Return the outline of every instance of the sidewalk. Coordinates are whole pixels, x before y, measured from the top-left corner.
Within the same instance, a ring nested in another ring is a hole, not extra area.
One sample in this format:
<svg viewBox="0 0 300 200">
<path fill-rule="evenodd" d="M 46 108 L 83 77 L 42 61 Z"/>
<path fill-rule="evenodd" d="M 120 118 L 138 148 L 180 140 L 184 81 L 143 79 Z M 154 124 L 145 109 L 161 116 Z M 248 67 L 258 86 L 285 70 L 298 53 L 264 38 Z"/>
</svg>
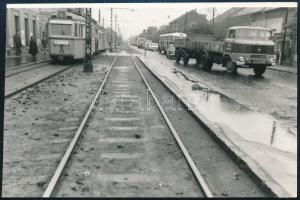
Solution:
<svg viewBox="0 0 300 200">
<path fill-rule="evenodd" d="M 269 66 L 268 69 L 279 71 L 291 73 L 293 73 L 297 74 L 297 65 L 295 66 L 279 65 L 279 63 L 277 66 L 277 64 L 274 66 Z"/>
<path fill-rule="evenodd" d="M 47 50 L 45 51 L 41 51 L 39 50 L 38 54 L 37 54 L 35 59 L 33 58 L 31 54 L 29 54 L 27 49 L 22 49 L 22 51 L 21 55 L 17 56 L 16 57 L 15 53 L 11 53 L 8 57 L 6 54 L 5 65 L 5 67 L 11 67 L 23 64 L 34 62 L 38 62 L 44 60 L 49 59 L 49 54 Z"/>
</svg>

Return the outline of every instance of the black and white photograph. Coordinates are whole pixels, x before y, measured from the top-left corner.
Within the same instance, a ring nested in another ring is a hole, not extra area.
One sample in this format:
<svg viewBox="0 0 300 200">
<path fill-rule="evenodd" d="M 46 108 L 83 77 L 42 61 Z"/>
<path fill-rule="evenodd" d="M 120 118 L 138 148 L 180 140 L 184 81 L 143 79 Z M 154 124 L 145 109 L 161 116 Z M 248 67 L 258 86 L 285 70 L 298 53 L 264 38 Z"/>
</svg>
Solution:
<svg viewBox="0 0 300 200">
<path fill-rule="evenodd" d="M 6 3 L 6 14 L 5 32 L 3 73 L 3 132 L 2 197 L 123 197 L 127 198 L 142 197 L 194 197 L 201 198 L 224 197 L 297 197 L 297 30 L 298 2 L 177 2 L 77 3 L 73 3 Z"/>
</svg>

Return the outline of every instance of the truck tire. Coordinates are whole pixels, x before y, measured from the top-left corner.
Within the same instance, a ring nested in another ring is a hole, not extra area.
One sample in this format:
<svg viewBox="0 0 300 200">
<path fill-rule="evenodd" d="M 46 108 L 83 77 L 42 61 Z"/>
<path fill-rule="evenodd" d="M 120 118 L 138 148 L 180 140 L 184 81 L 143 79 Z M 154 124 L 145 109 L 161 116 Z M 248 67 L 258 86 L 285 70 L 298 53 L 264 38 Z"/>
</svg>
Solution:
<svg viewBox="0 0 300 200">
<path fill-rule="evenodd" d="M 228 59 L 227 59 L 225 64 L 226 68 L 226 71 L 231 74 L 236 74 L 237 72 L 238 66 L 233 62 L 232 61 L 230 58 Z"/>
<path fill-rule="evenodd" d="M 180 62 L 181 57 L 179 52 L 178 50 L 175 54 L 176 58 L 176 64 L 179 64 Z"/>
<path fill-rule="evenodd" d="M 261 76 L 266 70 L 266 66 L 262 65 L 256 65 L 253 67 L 255 75 L 257 76 Z"/>
<path fill-rule="evenodd" d="M 200 65 L 201 63 L 201 58 L 200 57 L 196 57 L 196 61 L 197 65 Z"/>
<path fill-rule="evenodd" d="M 186 54 L 183 58 L 184 65 L 187 66 L 189 61 L 189 58 Z"/>
<path fill-rule="evenodd" d="M 205 69 L 208 71 L 211 71 L 213 64 L 213 60 L 211 59 L 209 59 L 207 65 Z"/>
<path fill-rule="evenodd" d="M 209 59 L 206 53 L 203 53 L 200 58 L 200 67 L 208 71 L 210 71 L 212 67 L 213 63 L 211 59 Z"/>
</svg>

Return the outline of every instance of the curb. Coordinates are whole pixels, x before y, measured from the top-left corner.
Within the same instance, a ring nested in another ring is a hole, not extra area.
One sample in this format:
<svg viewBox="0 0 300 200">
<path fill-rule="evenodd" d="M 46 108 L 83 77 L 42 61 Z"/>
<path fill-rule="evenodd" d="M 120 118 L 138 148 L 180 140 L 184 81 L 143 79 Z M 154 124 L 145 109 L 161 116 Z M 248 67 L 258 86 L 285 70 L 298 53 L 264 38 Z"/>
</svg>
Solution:
<svg viewBox="0 0 300 200">
<path fill-rule="evenodd" d="M 299 74 L 297 72 L 289 71 L 285 71 L 287 70 L 273 68 L 271 67 L 267 67 L 268 70 L 272 70 L 282 72 L 295 74 Z"/>
<path fill-rule="evenodd" d="M 179 99 L 180 99 L 182 103 L 188 110 L 204 127 L 216 141 L 219 144 L 226 150 L 236 163 L 247 171 L 250 175 L 250 177 L 254 179 L 254 181 L 261 185 L 270 195 L 277 197 L 290 197 L 290 194 L 275 181 L 260 165 L 253 160 L 243 151 L 230 140 L 224 133 L 232 130 L 225 129 L 226 131 L 220 127 L 206 119 L 201 113 L 197 112 L 190 108 L 189 108 L 187 103 L 185 99 L 177 95 L 175 91 L 171 88 L 151 69 L 137 56 L 139 60 L 158 80 L 174 95 Z"/>
</svg>

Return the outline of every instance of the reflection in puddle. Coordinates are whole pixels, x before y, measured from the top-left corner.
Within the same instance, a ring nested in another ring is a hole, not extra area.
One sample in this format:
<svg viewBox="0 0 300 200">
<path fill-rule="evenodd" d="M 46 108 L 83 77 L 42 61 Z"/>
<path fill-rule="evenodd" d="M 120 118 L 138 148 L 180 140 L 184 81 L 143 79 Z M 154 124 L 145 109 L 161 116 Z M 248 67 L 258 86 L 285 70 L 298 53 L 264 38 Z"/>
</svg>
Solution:
<svg viewBox="0 0 300 200">
<path fill-rule="evenodd" d="M 286 151 L 296 153 L 297 151 L 297 136 L 289 133 L 286 129 L 282 128 L 271 116 L 254 111 L 219 93 L 210 89 L 205 89 L 205 85 L 197 84 L 201 85 L 198 90 L 193 89 L 193 83 L 187 82 L 185 78 L 177 78 L 177 81 L 182 82 L 181 86 L 182 86 L 181 90 L 187 98 L 190 105 L 197 109 L 209 120 L 220 125 L 224 125 L 231 128 L 235 132 L 243 139 L 261 143 Z"/>
</svg>

